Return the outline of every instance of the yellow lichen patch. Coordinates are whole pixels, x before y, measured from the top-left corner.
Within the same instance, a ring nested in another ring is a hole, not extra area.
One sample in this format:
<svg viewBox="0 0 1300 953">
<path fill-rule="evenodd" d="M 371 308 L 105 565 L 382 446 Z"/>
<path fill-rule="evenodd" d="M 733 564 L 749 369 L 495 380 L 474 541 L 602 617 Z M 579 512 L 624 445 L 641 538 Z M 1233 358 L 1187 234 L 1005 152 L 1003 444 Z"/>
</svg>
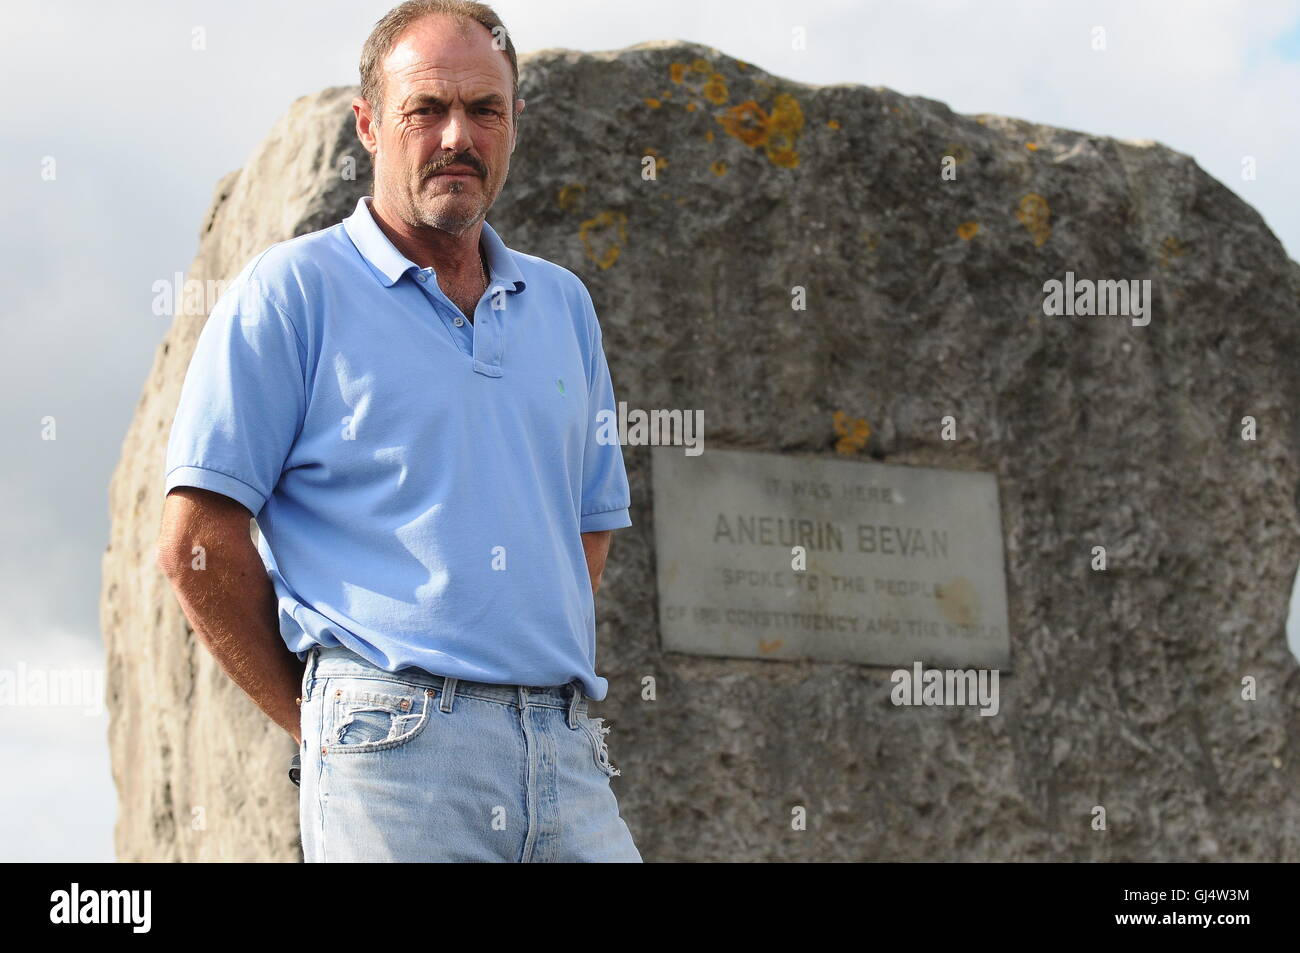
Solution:
<svg viewBox="0 0 1300 953">
<path fill-rule="evenodd" d="M 646 98 L 644 101 L 646 105 L 652 108 L 656 109 L 660 108 L 661 104 L 660 100 L 653 98 Z"/>
<path fill-rule="evenodd" d="M 573 183 L 562 187 L 559 191 L 557 201 L 559 206 L 562 210 L 569 211 L 575 207 L 583 191 L 585 191 L 585 186 L 578 183 Z"/>
<path fill-rule="evenodd" d="M 648 148 L 643 151 L 645 155 L 653 157 L 655 161 L 655 170 L 657 175 L 658 171 L 666 167 L 667 163 L 666 159 L 658 155 L 657 150 L 653 148 Z"/>
<path fill-rule="evenodd" d="M 710 73 L 711 67 L 707 60 L 698 57 L 693 63 L 691 67 L 691 71 L 698 73 Z"/>
<path fill-rule="evenodd" d="M 660 97 L 661 100 L 670 99 L 672 95 L 671 90 L 665 90 L 661 92 Z"/>
<path fill-rule="evenodd" d="M 695 102 L 688 102 L 685 107 L 687 111 L 691 112 L 695 111 L 697 107 Z"/>
<path fill-rule="evenodd" d="M 958 577 L 945 584 L 936 585 L 935 597 L 938 607 L 945 618 L 950 622 L 960 625 L 972 625 L 978 622 L 980 614 L 978 592 L 970 581 L 963 577 Z"/>
<path fill-rule="evenodd" d="M 1037 151 L 1039 147 L 1037 143 L 1033 142 L 1026 142 L 1025 144 L 1026 148 L 1030 151 Z"/>
<path fill-rule="evenodd" d="M 859 232 L 859 238 L 866 246 L 868 252 L 873 253 L 877 250 L 878 240 L 875 232 L 870 229 L 864 229 Z"/>
<path fill-rule="evenodd" d="M 836 451 L 842 454 L 852 454 L 862 449 L 866 444 L 871 432 L 871 428 L 863 418 L 850 418 L 842 411 L 837 410 L 833 415 L 833 425 L 836 433 L 840 435 L 840 439 L 836 443 Z"/>
<path fill-rule="evenodd" d="M 957 234 L 962 240 L 969 241 L 978 233 L 979 227 L 977 222 L 972 221 L 959 224 L 956 230 Z"/>
<path fill-rule="evenodd" d="M 712 130 L 706 130 L 705 135 L 706 142 L 712 143 L 714 140 L 714 135 Z"/>
<path fill-rule="evenodd" d="M 673 83 L 680 84 L 683 80 L 687 68 L 686 64 L 675 62 L 670 64 L 669 71 L 670 78 Z"/>
<path fill-rule="evenodd" d="M 732 107 L 716 119 L 728 133 L 746 145 L 753 147 L 762 146 L 772 164 L 788 168 L 796 167 L 800 161 L 794 146 L 805 121 L 799 102 L 789 94 L 780 94 L 775 97 L 773 109 L 770 115 L 753 99 Z"/>
<path fill-rule="evenodd" d="M 770 654 L 780 649 L 784 643 L 784 639 L 774 639 L 772 640 L 759 640 L 758 644 L 759 650 L 761 654 Z"/>
<path fill-rule="evenodd" d="M 771 134 L 765 150 L 770 161 L 779 166 L 790 168 L 796 167 L 800 161 L 794 147 L 805 120 L 801 109 L 794 97 L 787 94 L 780 94 L 776 98 L 770 122 Z"/>
<path fill-rule="evenodd" d="M 1173 236 L 1168 236 L 1163 240 L 1159 257 L 1159 266 L 1162 268 L 1167 268 L 1173 259 L 1182 257 L 1185 253 L 1185 249 L 1179 240 Z"/>
<path fill-rule="evenodd" d="M 728 100 L 728 92 L 724 77 L 719 73 L 714 72 L 702 89 L 702 96 L 716 105 L 721 105 Z"/>
<path fill-rule="evenodd" d="M 834 119 L 830 119 L 826 125 L 833 130 L 837 130 L 841 128 L 841 125 L 839 121 Z"/>
<path fill-rule="evenodd" d="M 747 62 L 738 60 L 732 60 L 737 69 L 742 71 L 748 68 Z"/>
<path fill-rule="evenodd" d="M 748 146 L 755 147 L 766 142 L 769 134 L 769 117 L 759 104 L 753 99 L 729 108 L 725 115 L 716 117 L 718 121 L 729 134 Z"/>
<path fill-rule="evenodd" d="M 627 241 L 626 224 L 626 215 L 620 212 L 605 211 L 594 217 L 583 221 L 579 228 L 579 236 L 589 259 L 599 266 L 602 270 L 607 269 L 615 263 Z"/>
<path fill-rule="evenodd" d="M 950 143 L 945 148 L 945 154 L 952 157 L 955 164 L 959 165 L 970 158 L 970 153 L 963 145 L 955 143 Z"/>
<path fill-rule="evenodd" d="M 1035 246 L 1041 246 L 1046 242 L 1051 232 L 1049 221 L 1050 217 L 1050 209 L 1047 200 L 1042 196 L 1036 193 L 1029 193 L 1020 200 L 1016 217 L 1029 232 Z"/>
<path fill-rule="evenodd" d="M 723 160 L 717 160 L 710 165 L 710 170 L 717 176 L 721 176 L 726 174 L 728 170 L 728 164 Z"/>
</svg>

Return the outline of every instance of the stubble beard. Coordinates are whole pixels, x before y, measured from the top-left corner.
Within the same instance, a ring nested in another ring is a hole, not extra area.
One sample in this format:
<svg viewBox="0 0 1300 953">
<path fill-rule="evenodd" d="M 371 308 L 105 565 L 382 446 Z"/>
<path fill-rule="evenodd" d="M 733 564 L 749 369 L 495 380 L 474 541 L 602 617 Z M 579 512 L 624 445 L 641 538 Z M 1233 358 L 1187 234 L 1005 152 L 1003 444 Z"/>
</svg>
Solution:
<svg viewBox="0 0 1300 953">
<path fill-rule="evenodd" d="M 452 179 L 445 186 L 434 183 L 433 177 L 416 182 L 409 195 L 409 206 L 413 221 L 422 226 L 435 228 L 453 234 L 459 234 L 471 228 L 484 218 L 490 204 L 488 192 L 489 184 L 487 178 L 479 178 L 477 184 Z M 439 189 L 435 194 L 431 188 Z"/>
</svg>

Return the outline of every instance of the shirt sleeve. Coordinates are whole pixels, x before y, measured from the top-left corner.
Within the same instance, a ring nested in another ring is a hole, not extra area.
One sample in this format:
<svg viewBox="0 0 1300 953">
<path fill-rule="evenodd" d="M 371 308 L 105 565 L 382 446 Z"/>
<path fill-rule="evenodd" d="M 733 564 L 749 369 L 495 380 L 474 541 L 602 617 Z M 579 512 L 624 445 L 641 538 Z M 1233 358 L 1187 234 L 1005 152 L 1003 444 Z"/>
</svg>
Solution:
<svg viewBox="0 0 1300 953">
<path fill-rule="evenodd" d="M 617 410 L 610 374 L 603 347 L 603 338 L 598 325 L 593 350 L 593 371 L 589 397 L 588 431 L 583 462 L 583 479 L 580 529 L 582 533 L 625 528 L 632 525 L 630 514 L 630 491 L 616 426 L 601 426 L 602 410 L 617 420 Z M 613 439 L 608 438 L 612 429 Z"/>
<path fill-rule="evenodd" d="M 164 495 L 176 486 L 198 487 L 220 493 L 241 503 L 256 517 L 272 493 L 303 422 L 306 406 L 305 366 L 307 354 L 291 321 L 254 281 L 247 280 L 251 265 L 217 302 L 201 332 L 184 381 L 167 448 Z"/>
</svg>

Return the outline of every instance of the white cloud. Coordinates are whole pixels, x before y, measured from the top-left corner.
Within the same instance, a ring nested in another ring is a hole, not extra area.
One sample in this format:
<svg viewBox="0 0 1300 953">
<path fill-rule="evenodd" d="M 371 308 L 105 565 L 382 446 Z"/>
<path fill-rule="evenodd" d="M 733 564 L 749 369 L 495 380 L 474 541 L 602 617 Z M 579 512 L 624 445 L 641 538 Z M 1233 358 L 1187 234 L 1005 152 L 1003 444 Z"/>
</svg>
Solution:
<svg viewBox="0 0 1300 953">
<path fill-rule="evenodd" d="M 108 862 L 114 859 L 112 839 L 117 807 L 107 748 L 108 715 L 103 709 L 104 658 L 102 648 L 87 635 L 61 631 L 15 630 L 6 624 L 0 634 L 0 679 L 4 679 L 4 703 L 0 705 L 0 762 L 8 766 L 0 809 L 0 861 L 75 861 Z M 52 689 L 59 684 L 88 688 L 88 694 L 58 697 Z M 46 698 L 68 704 L 36 703 L 31 691 L 36 682 L 45 685 Z M 22 679 L 14 693 L 16 675 Z"/>
</svg>

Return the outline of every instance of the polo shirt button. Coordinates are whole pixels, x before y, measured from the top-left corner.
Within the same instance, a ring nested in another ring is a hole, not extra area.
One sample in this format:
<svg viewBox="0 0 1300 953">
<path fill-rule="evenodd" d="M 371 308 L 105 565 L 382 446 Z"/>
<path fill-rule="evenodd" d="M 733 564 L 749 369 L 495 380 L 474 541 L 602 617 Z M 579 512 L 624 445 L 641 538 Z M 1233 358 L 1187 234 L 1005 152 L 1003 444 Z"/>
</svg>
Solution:
<svg viewBox="0 0 1300 953">
<path fill-rule="evenodd" d="M 458 327 L 462 326 L 465 323 L 463 317 L 459 316 L 456 316 L 453 321 L 454 325 Z"/>
<path fill-rule="evenodd" d="M 423 272 L 419 272 L 417 275 L 417 279 L 421 282 L 425 282 L 427 279 L 427 275 Z"/>
</svg>

